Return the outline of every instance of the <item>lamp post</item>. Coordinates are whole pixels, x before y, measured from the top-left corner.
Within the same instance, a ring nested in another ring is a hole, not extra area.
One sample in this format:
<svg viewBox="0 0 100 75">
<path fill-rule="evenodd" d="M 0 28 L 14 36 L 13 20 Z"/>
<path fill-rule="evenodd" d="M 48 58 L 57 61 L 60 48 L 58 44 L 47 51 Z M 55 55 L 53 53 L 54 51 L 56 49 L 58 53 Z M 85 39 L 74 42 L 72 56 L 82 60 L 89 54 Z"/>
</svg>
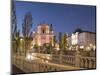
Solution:
<svg viewBox="0 0 100 75">
<path fill-rule="evenodd" d="M 18 44 L 17 42 L 18 38 L 19 37 L 15 37 L 16 43 L 15 42 L 16 47 L 15 56 L 15 61 L 17 61 L 17 57 L 16 59 L 17 55 L 17 50 L 18 46 L 17 48 Z"/>
<path fill-rule="evenodd" d="M 20 42 L 20 56 L 22 54 L 23 50 L 23 39 L 21 37 Z"/>
<path fill-rule="evenodd" d="M 15 55 L 17 55 L 17 53 L 18 49 L 17 51 L 18 45 L 18 37 L 15 38 L 16 42 L 16 51 Z"/>
</svg>

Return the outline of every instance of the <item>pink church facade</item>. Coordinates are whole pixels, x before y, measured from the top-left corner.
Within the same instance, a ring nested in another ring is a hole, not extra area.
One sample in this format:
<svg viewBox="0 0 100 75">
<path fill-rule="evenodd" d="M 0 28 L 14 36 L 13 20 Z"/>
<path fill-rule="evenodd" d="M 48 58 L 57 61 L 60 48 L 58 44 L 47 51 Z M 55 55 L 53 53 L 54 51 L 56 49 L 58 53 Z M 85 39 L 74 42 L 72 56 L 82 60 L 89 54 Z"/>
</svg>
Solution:
<svg viewBox="0 0 100 75">
<path fill-rule="evenodd" d="M 53 40 L 54 32 L 51 26 L 47 24 L 39 24 L 37 27 L 36 31 L 34 32 L 33 33 L 33 42 L 32 40 L 33 46 L 36 44 L 39 46 L 42 46 L 47 43 L 51 44 L 53 47 Z"/>
</svg>

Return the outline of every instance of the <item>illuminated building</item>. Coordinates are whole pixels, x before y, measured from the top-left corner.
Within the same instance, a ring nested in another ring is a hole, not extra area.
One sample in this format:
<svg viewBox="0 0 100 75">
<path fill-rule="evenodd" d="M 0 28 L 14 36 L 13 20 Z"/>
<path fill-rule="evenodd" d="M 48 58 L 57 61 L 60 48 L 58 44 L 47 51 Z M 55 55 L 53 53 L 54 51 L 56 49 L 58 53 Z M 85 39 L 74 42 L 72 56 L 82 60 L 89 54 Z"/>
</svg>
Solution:
<svg viewBox="0 0 100 75">
<path fill-rule="evenodd" d="M 95 50 L 96 48 L 96 34 L 93 32 L 84 31 L 80 33 L 78 32 L 74 33 L 69 37 L 67 38 L 69 39 L 68 43 L 70 47 L 69 46 L 69 50 L 75 50 L 76 45 L 78 45 L 80 49 L 87 50 Z"/>
<path fill-rule="evenodd" d="M 43 46 L 43 45 L 48 43 L 52 45 L 53 45 L 53 40 L 54 32 L 52 26 L 53 25 L 43 24 L 39 24 L 37 27 L 36 31 L 34 32 L 33 33 L 33 45 L 37 44 L 39 46 Z"/>
<path fill-rule="evenodd" d="M 95 50 L 96 42 L 96 34 L 93 32 L 83 31 L 85 32 L 80 33 L 79 35 L 79 39 L 78 43 L 79 43 L 81 49 L 84 48 L 86 50 Z"/>
</svg>

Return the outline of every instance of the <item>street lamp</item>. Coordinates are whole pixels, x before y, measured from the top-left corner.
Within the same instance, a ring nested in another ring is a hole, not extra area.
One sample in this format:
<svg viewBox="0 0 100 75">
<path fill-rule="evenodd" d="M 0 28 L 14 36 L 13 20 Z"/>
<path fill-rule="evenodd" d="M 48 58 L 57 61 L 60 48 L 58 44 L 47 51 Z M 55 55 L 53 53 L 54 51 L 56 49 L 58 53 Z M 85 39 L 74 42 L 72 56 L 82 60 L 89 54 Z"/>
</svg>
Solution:
<svg viewBox="0 0 100 75">
<path fill-rule="evenodd" d="M 23 39 L 21 37 L 20 42 L 20 55 L 23 49 Z"/>
<path fill-rule="evenodd" d="M 18 54 L 19 42 L 18 37 L 15 37 L 16 43 L 16 55 L 18 55 Z"/>
<path fill-rule="evenodd" d="M 35 53 L 28 53 L 26 57 L 26 60 L 30 60 L 29 61 L 38 59 L 37 56 L 37 54 Z"/>
<path fill-rule="evenodd" d="M 21 37 L 20 41 L 22 42 L 23 40 Z"/>
<path fill-rule="evenodd" d="M 33 60 L 33 58 L 32 54 L 28 53 L 30 54 L 27 54 L 26 59 L 29 60 Z"/>
</svg>

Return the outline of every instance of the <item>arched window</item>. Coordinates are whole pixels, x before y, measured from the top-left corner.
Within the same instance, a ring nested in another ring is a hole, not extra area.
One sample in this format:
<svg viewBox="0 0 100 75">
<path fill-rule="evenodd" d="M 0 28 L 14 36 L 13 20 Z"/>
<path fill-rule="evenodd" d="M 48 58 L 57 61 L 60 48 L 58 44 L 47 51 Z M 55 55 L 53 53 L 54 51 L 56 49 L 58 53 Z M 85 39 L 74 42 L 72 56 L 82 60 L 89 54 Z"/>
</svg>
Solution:
<svg viewBox="0 0 100 75">
<path fill-rule="evenodd" d="M 42 28 L 41 31 L 42 34 L 46 33 L 46 29 L 44 28 Z"/>
<path fill-rule="evenodd" d="M 45 32 L 44 28 L 42 31 L 43 35 Z"/>
</svg>

